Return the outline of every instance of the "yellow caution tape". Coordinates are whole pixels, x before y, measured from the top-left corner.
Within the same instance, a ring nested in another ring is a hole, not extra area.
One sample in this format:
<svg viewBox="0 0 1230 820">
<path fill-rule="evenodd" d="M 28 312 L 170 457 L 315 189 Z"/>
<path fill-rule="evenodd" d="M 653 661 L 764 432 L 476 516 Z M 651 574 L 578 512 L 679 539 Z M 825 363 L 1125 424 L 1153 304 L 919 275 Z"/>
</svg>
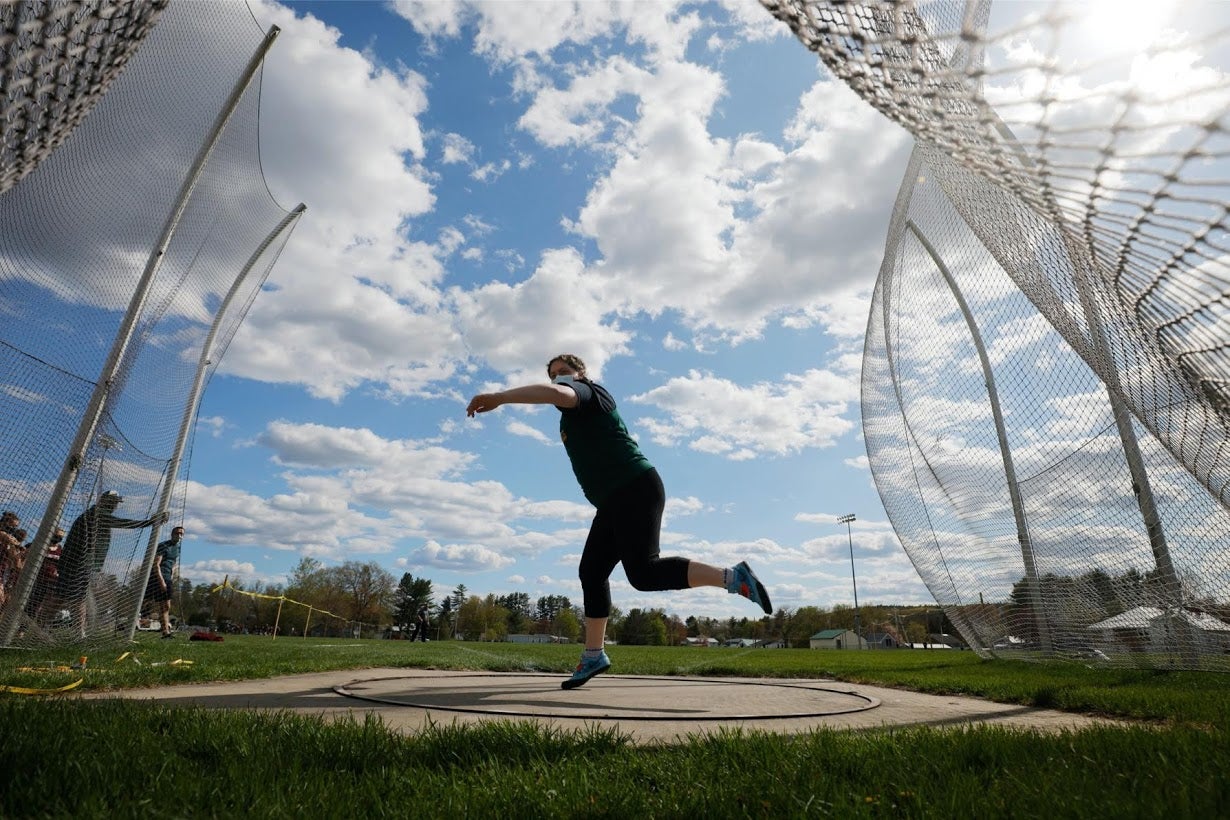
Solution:
<svg viewBox="0 0 1230 820">
<path fill-rule="evenodd" d="M 226 577 L 222 583 L 211 589 L 211 593 L 216 593 L 225 589 L 229 589 L 233 592 L 250 597 L 287 603 L 307 608 L 314 612 L 349 623 L 356 621 L 319 608 L 313 605 L 295 600 L 284 595 L 271 595 L 253 592 L 237 588 Z"/>
<path fill-rule="evenodd" d="M 57 694 L 67 692 L 81 685 L 83 678 L 59 688 L 53 689 L 39 689 L 11 686 L 0 686 L 0 692 L 8 692 L 16 694 L 31 695 L 46 695 Z"/>
</svg>

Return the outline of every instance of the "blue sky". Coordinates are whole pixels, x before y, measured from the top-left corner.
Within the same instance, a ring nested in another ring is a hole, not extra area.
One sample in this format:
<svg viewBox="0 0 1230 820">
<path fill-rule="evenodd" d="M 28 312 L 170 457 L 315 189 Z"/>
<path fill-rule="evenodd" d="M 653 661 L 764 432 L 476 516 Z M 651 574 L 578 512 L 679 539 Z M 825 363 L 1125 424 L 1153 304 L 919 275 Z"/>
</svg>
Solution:
<svg viewBox="0 0 1230 820">
<path fill-rule="evenodd" d="M 463 407 L 474 392 L 545 379 L 545 362 L 557 352 L 576 352 L 615 395 L 627 423 L 663 476 L 669 498 L 662 550 L 725 566 L 748 559 L 781 607 L 852 603 L 848 533 L 837 517 L 851 512 L 860 603 L 923 602 L 930 596 L 893 534 L 868 471 L 859 418 L 858 388 L 864 328 L 894 197 L 910 152 L 910 138 L 850 92 L 755 2 L 518 2 L 256 3 L 256 18 L 283 30 L 265 66 L 261 159 L 271 191 L 285 207 L 305 201 L 308 211 L 231 346 L 202 403 L 189 485 L 183 575 L 196 581 L 284 582 L 299 558 L 370 561 L 432 580 L 440 596 L 462 583 L 475 593 L 581 596 L 575 570 L 591 512 L 574 482 L 551 409 L 506 407 L 482 419 L 466 420 Z M 712 589 L 667 594 L 635 592 L 616 570 L 614 604 L 718 617 L 754 615 L 747 605 Z M 1007 4 L 1015 15 L 1037 5 Z"/>
<path fill-rule="evenodd" d="M 441 595 L 461 583 L 476 592 L 580 595 L 575 566 L 591 514 L 558 442 L 556 411 L 507 407 L 478 421 L 464 418 L 464 404 L 477 391 L 545 379 L 545 361 L 557 352 L 575 351 L 613 392 L 630 427 L 664 478 L 669 498 L 663 550 L 726 566 L 747 559 L 770 587 L 777 607 L 852 602 L 847 532 L 836 516 L 853 511 L 860 601 L 927 601 L 928 594 L 891 532 L 865 463 L 857 398 L 863 327 L 891 204 L 910 149 L 906 135 L 826 76 L 817 60 L 756 4 L 308 3 L 255 6 L 258 19 L 282 27 L 264 75 L 262 161 L 270 187 L 283 206 L 304 200 L 309 208 L 204 397 L 191 466 L 183 576 L 199 581 L 282 582 L 299 559 L 376 561 L 394 573 L 430 577 Z M 754 614 L 719 592 L 639 593 L 616 570 L 615 604 L 721 617 Z"/>
</svg>

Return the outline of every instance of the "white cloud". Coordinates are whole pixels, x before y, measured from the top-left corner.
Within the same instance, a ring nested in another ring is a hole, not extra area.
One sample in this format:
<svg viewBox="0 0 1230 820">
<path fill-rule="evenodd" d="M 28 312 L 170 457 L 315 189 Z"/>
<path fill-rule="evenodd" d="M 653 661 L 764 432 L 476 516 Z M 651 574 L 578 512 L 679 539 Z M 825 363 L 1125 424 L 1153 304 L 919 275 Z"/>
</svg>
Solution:
<svg viewBox="0 0 1230 820">
<path fill-rule="evenodd" d="M 590 267 L 603 281 L 608 302 L 627 312 L 677 311 L 696 329 L 712 328 L 734 340 L 756 337 L 767 318 L 777 315 L 801 327 L 822 320 L 841 324 L 843 335 L 861 336 L 867 313 L 833 309 L 855 282 L 868 288 L 879 268 L 884 228 L 899 176 L 890 169 L 904 167 L 910 142 L 904 132 L 884 124 L 879 115 L 840 83 L 817 82 L 804 97 L 786 136 L 798 146 L 787 152 L 761 138 L 747 135 L 731 143 L 709 135 L 708 122 L 725 86 L 714 70 L 686 63 L 663 63 L 651 73 L 611 62 L 592 74 L 574 78 L 571 87 L 541 91 L 523 122 L 549 145 L 605 135 L 615 158 L 607 175 L 596 183 L 571 228 L 597 244 L 602 258 Z M 601 107 L 621 92 L 637 97 L 640 119 L 613 132 Z"/>
<path fill-rule="evenodd" d="M 480 182 L 491 182 L 497 179 L 510 169 L 513 166 L 510 160 L 505 159 L 498 162 L 490 162 L 473 168 L 469 177 Z"/>
<path fill-rule="evenodd" d="M 527 437 L 544 444 L 553 444 L 554 442 L 538 429 L 531 426 L 520 421 L 515 420 L 509 422 L 506 426 L 507 431 L 515 435 Z"/>
<path fill-rule="evenodd" d="M 762 383 L 744 387 L 712 375 L 693 371 L 687 378 L 674 378 L 657 388 L 631 398 L 634 403 L 649 404 L 667 413 L 667 419 L 643 418 L 638 423 L 648 429 L 657 443 L 670 446 L 686 439 L 693 449 L 739 459 L 758 454 L 784 455 L 806 448 L 832 447 L 837 438 L 851 431 L 855 424 L 844 417 L 850 401 L 857 397 L 857 383 L 827 371 L 811 370 L 800 376 L 786 374 L 780 382 Z"/>
<path fill-rule="evenodd" d="M 273 450 L 275 462 L 290 466 L 335 469 L 357 467 L 379 467 L 384 470 L 409 472 L 418 477 L 443 477 L 457 474 L 473 462 L 476 456 L 436 446 L 425 446 L 410 440 L 388 440 L 364 428 L 337 428 L 314 423 L 297 424 L 276 419 L 268 424 L 265 432 L 258 437 L 258 443 Z"/>
<path fill-rule="evenodd" d="M 629 41 L 644 44 L 652 54 L 665 58 L 678 58 L 691 31 L 698 24 L 694 15 L 676 16 L 679 0 L 663 0 L 650 4 L 584 0 L 562 0 L 524 3 L 455 1 L 440 4 L 415 0 L 394 0 L 393 9 L 427 37 L 457 37 L 464 25 L 471 24 L 475 26 L 475 50 L 498 63 L 527 63 L 530 57 L 543 58 L 564 44 L 584 44 L 610 35 L 618 28 L 626 29 Z"/>
<path fill-rule="evenodd" d="M 211 438 L 219 438 L 228 425 L 225 419 L 220 416 L 209 416 L 207 417 L 198 417 L 197 422 L 197 428 L 206 431 Z"/>
<path fill-rule="evenodd" d="M 346 498 L 331 494 L 296 491 L 263 497 L 226 485 L 205 486 L 189 480 L 186 490 L 190 502 L 185 525 L 194 536 L 213 543 L 241 548 L 259 548 L 313 555 L 338 557 L 345 553 L 345 546 L 350 539 L 384 531 L 385 524 L 348 507 Z"/>
<path fill-rule="evenodd" d="M 610 357 L 626 351 L 631 335 L 616 324 L 603 321 L 607 311 L 593 278 L 585 273 L 583 262 L 575 251 L 563 249 L 546 252 L 530 279 L 514 284 L 494 282 L 468 292 L 456 291 L 452 293 L 459 325 L 471 351 L 491 365 L 496 371 L 515 375 L 518 381 L 542 381 L 546 362 L 543 358 L 543 351 L 570 351 L 584 359 L 591 374 L 597 377 Z M 568 316 L 568 322 L 547 321 L 557 316 Z"/>
<path fill-rule="evenodd" d="M 189 577 L 196 583 L 217 584 L 228 578 L 232 583 L 243 581 L 248 587 L 252 581 L 259 580 L 268 581 L 258 576 L 254 563 L 227 559 L 211 559 L 184 564 L 180 567 L 180 574 L 184 577 Z"/>
<path fill-rule="evenodd" d="M 614 122 L 610 119 L 609 106 L 622 95 L 640 93 L 646 84 L 654 78 L 622 56 L 615 56 L 606 60 L 597 70 L 574 76 L 567 88 L 559 89 L 548 87 L 539 91 L 517 125 L 530 133 L 543 145 L 550 147 L 591 144 L 605 135 Z"/>
<path fill-rule="evenodd" d="M 442 160 L 443 164 L 466 163 L 471 162 L 475 149 L 473 143 L 461 135 L 450 133 L 443 136 Z"/>
<path fill-rule="evenodd" d="M 411 563 L 462 572 L 475 572 L 501 569 L 515 563 L 515 559 L 500 554 L 481 545 L 442 545 L 433 540 L 428 542 L 411 554 Z"/>
<path fill-rule="evenodd" d="M 270 288 L 256 301 L 230 347 L 223 365 L 227 372 L 267 381 L 305 384 L 314 395 L 336 399 L 367 380 L 383 384 L 395 394 L 414 394 L 451 375 L 465 352 L 447 314 L 440 311 L 437 285 L 445 273 L 439 259 L 450 250 L 408 241 L 403 232 L 408 218 L 428 212 L 436 201 L 420 164 L 426 154 L 419 118 L 427 107 L 426 82 L 416 72 L 378 67 L 362 54 L 339 44 L 339 32 L 310 17 L 298 17 L 282 6 L 262 4 L 255 10 L 262 21 L 279 25 L 284 32 L 264 65 L 262 103 L 262 160 L 269 187 L 282 200 L 310 205 L 270 279 Z"/>
<path fill-rule="evenodd" d="M 468 3 L 463 0 L 395 0 L 394 7 L 397 13 L 412 24 L 417 31 L 426 37 L 457 37 L 466 19 Z"/>
<path fill-rule="evenodd" d="M 865 470 L 869 470 L 869 459 L 866 453 L 855 457 L 844 459 L 843 463 L 856 469 Z"/>
</svg>

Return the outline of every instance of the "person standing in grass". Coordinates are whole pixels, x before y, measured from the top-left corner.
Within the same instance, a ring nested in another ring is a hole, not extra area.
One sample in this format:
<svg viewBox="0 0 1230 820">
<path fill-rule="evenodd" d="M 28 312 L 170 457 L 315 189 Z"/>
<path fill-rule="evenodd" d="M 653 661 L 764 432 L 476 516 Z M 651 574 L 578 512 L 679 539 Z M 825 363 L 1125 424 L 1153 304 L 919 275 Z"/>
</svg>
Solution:
<svg viewBox="0 0 1230 820">
<path fill-rule="evenodd" d="M 162 638 L 167 639 L 173 638 L 170 622 L 170 615 L 174 570 L 181 554 L 181 543 L 185 531 L 183 526 L 177 526 L 172 529 L 171 538 L 157 544 L 153 565 L 144 598 L 145 605 L 158 604 Z"/>
<path fill-rule="evenodd" d="M 70 527 L 61 555 L 58 582 L 58 596 L 63 606 L 69 609 L 73 619 L 73 625 L 83 640 L 87 637 L 87 617 L 88 588 L 92 579 L 102 571 L 111 545 L 112 529 L 137 529 L 163 524 L 169 516 L 168 511 L 162 511 L 149 518 L 137 520 L 120 518 L 114 513 L 124 499 L 116 491 L 108 490 L 101 495 L 97 501 L 76 518 Z"/>
<path fill-rule="evenodd" d="M 428 642 L 427 637 L 429 626 L 428 610 L 426 606 L 421 606 L 418 611 L 416 616 L 415 629 L 410 638 L 411 642 L 417 640 L 421 642 Z"/>
<path fill-rule="evenodd" d="M 603 386 L 588 379 L 584 362 L 573 354 L 560 354 L 546 364 L 550 384 L 535 384 L 473 396 L 467 407 L 467 417 L 491 411 L 505 404 L 552 404 L 560 410 L 560 434 L 575 475 L 584 494 L 596 510 L 580 561 L 579 572 L 583 593 L 585 621 L 585 648 L 574 674 L 561 684 L 564 689 L 577 688 L 612 665 L 604 650 L 604 636 L 611 608 L 609 577 L 616 564 L 622 563 L 629 582 L 640 591 L 663 591 L 705 586 L 722 587 L 759 605 L 766 614 L 773 613 L 767 591 L 745 561 L 731 568 L 721 568 L 683 557 L 661 557 L 659 541 L 666 494 L 660 476 L 628 432 L 616 408 L 615 400 Z"/>
</svg>

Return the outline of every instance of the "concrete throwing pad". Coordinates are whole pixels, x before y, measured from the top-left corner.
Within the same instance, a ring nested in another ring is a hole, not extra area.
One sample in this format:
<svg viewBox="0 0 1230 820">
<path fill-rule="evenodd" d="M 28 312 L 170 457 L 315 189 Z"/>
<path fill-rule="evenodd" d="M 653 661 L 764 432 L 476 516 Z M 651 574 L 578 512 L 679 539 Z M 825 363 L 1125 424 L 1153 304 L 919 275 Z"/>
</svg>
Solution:
<svg viewBox="0 0 1230 820">
<path fill-rule="evenodd" d="M 166 705 L 293 712 L 337 721 L 377 716 L 389 729 L 410 733 L 435 725 L 480 723 L 495 720 L 531 720 L 546 727 L 567 731 L 593 726 L 615 729 L 639 743 L 671 742 L 726 729 L 792 734 L 824 729 L 877 729 L 889 727 L 994 725 L 1032 731 L 1072 730 L 1114 722 L 1103 718 L 957 696 L 938 695 L 825 680 L 801 680 L 600 675 L 578 689 L 563 691 L 559 685 L 567 676 L 532 672 L 500 673 L 391 669 L 313 673 L 258 680 L 180 685 L 79 695 L 82 699 L 123 698 L 147 700 Z"/>
<path fill-rule="evenodd" d="M 720 679 L 605 675 L 593 679 L 581 688 L 568 691 L 560 689 L 561 675 L 441 672 L 359 680 L 334 688 L 339 694 L 366 701 L 431 710 L 522 717 L 549 717 L 579 720 L 662 721 L 736 721 L 833 716 L 875 708 L 880 702 L 874 697 L 813 682 L 804 683 L 781 680 Z"/>
</svg>

